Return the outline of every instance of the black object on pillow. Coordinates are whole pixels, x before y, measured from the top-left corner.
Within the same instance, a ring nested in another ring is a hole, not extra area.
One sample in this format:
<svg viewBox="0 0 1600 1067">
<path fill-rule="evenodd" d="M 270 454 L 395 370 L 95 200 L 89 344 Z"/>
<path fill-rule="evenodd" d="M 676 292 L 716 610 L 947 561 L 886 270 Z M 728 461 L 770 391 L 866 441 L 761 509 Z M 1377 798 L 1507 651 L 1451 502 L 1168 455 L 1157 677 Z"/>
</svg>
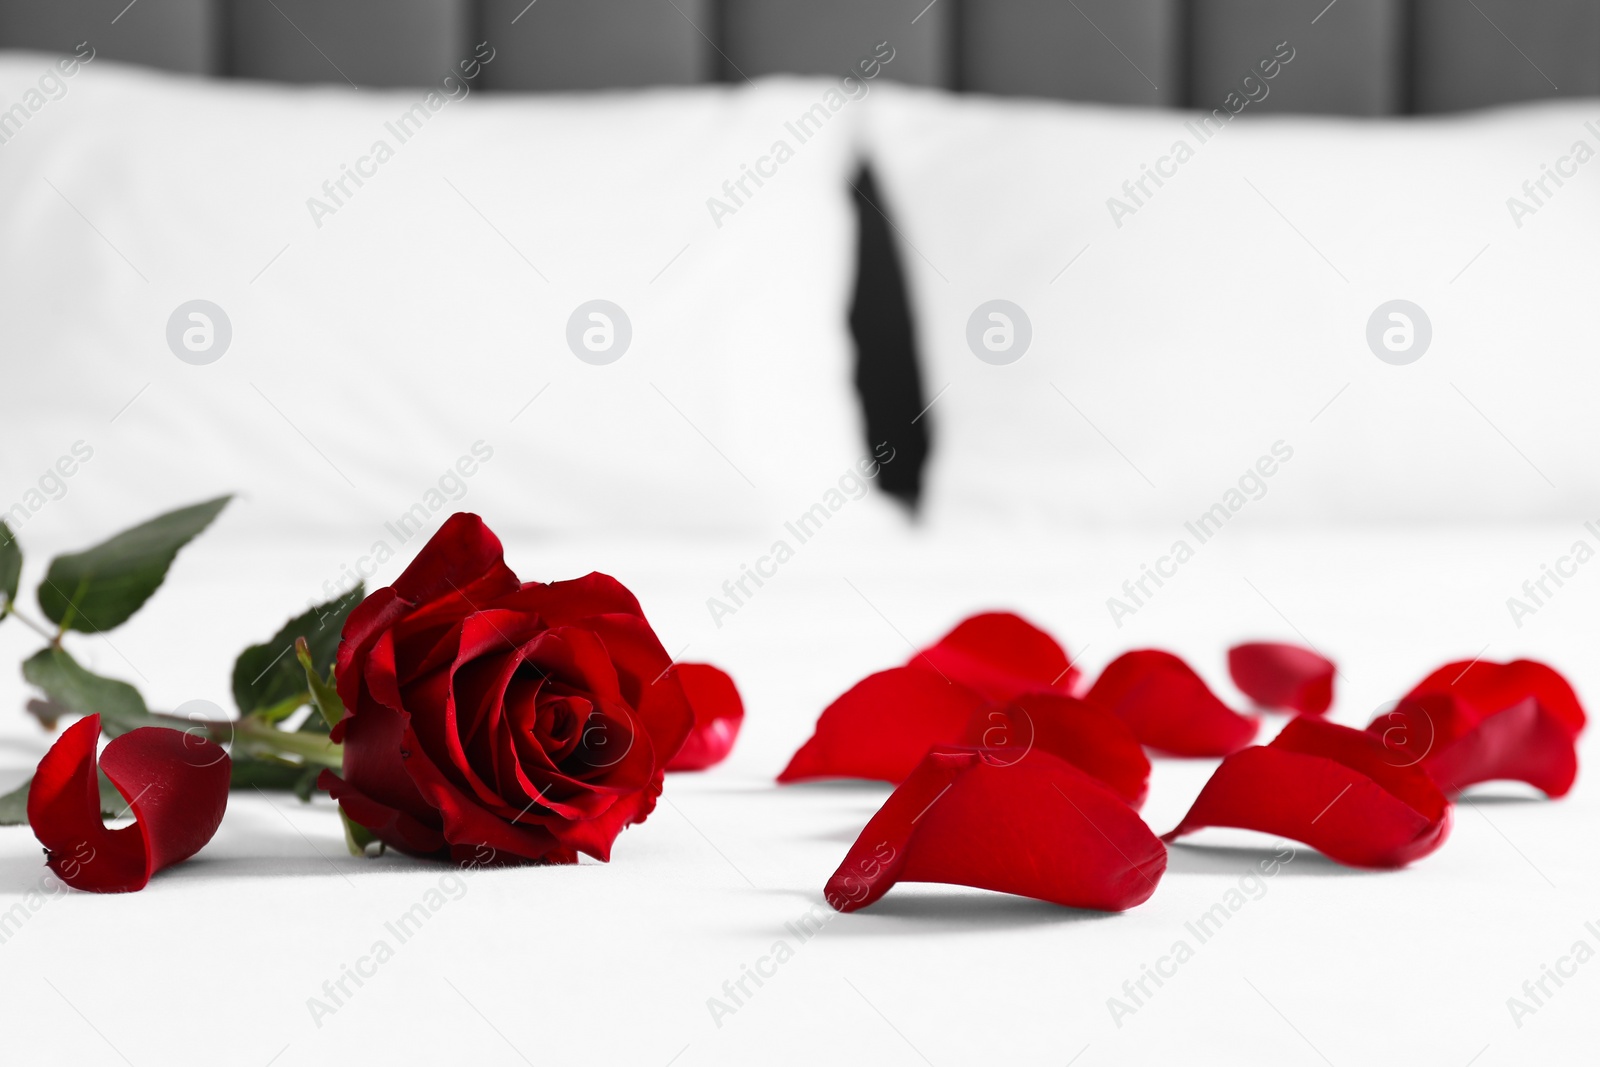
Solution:
<svg viewBox="0 0 1600 1067">
<path fill-rule="evenodd" d="M 920 493 L 922 470 L 929 448 L 928 424 L 933 413 L 923 414 L 925 403 L 905 280 L 894 235 L 870 169 L 863 167 L 852 184 L 858 223 L 857 275 L 849 322 L 856 349 L 855 383 L 863 404 L 869 450 L 886 441 L 893 449 L 893 460 L 883 465 L 877 479 L 880 488 L 914 509 Z"/>
</svg>

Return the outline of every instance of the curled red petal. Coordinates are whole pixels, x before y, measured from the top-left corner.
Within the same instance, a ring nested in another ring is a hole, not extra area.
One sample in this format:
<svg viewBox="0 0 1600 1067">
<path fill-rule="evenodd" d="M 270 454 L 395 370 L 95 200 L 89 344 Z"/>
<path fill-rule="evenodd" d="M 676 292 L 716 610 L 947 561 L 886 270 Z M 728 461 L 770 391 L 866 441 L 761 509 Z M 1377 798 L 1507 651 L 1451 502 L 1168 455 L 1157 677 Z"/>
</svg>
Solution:
<svg viewBox="0 0 1600 1067">
<path fill-rule="evenodd" d="M 736 741 L 744 716 L 744 707 L 737 688 L 731 677 L 716 667 L 707 664 L 683 663 L 673 668 L 694 713 L 694 725 L 688 737 L 667 766 L 668 771 L 703 770 L 716 765 L 726 758 Z"/>
<path fill-rule="evenodd" d="M 796 752 L 777 780 L 782 783 L 822 778 L 862 778 L 898 783 L 916 768 L 931 746 L 960 742 L 973 712 L 987 703 L 980 695 L 929 670 L 902 666 L 870 675 L 833 702 L 819 717 L 812 737 Z"/>
<path fill-rule="evenodd" d="M 1476 660 L 1450 663 L 1433 672 L 1407 694 L 1408 699 L 1441 692 L 1461 701 L 1474 716 L 1481 719 L 1507 709 L 1530 697 L 1535 699 L 1576 737 L 1586 726 L 1586 715 L 1571 684 L 1555 669 L 1538 661 L 1520 660 L 1504 663 Z"/>
<path fill-rule="evenodd" d="M 1401 700 L 1392 711 L 1379 715 L 1366 729 L 1380 739 L 1395 761 L 1420 766 L 1447 795 L 1456 795 L 1472 784 L 1495 780 L 1524 781 L 1555 799 L 1569 792 L 1579 771 L 1575 740 L 1568 723 L 1531 695 L 1515 705 L 1481 717 L 1460 699 L 1436 692 Z"/>
<path fill-rule="evenodd" d="M 1332 705 L 1336 668 L 1332 661 L 1311 649 L 1287 643 L 1256 642 L 1238 645 L 1229 650 L 1228 663 L 1230 674 L 1236 686 L 1260 707 L 1285 709 L 1311 715 L 1324 715 Z"/>
<path fill-rule="evenodd" d="M 930 752 L 869 822 L 824 888 L 825 899 L 837 910 L 848 913 L 872 904 L 898 882 L 932 882 L 964 885 L 1040 899 L 1065 906 L 1108 911 L 1123 911 L 1149 899 L 1166 868 L 1166 851 L 1141 818 L 1105 785 L 1062 760 L 1036 749 L 1014 764 L 1000 765 L 985 759 L 980 749 L 941 747 Z"/>
<path fill-rule="evenodd" d="M 91 714 L 64 731 L 40 763 L 28 793 L 28 821 L 48 853 L 47 864 L 68 886 L 91 892 L 128 892 L 142 889 L 155 872 L 191 857 L 211 839 L 224 816 L 232 763 L 222 748 L 201 737 L 172 729 L 149 727 L 137 729 L 109 741 L 97 765 L 95 749 L 100 730 L 99 716 Z M 102 817 L 97 770 L 102 770 L 125 799 L 136 822 L 120 829 L 107 828 Z"/>
<path fill-rule="evenodd" d="M 1084 698 L 1118 715 L 1132 730 L 1141 743 L 1168 754 L 1191 757 L 1222 757 L 1242 749 L 1253 740 L 1259 728 L 1259 719 L 1234 712 L 1214 695 L 1194 670 L 1179 657 L 1157 649 L 1127 652 L 1108 665 Z"/>
<path fill-rule="evenodd" d="M 1079 676 L 1063 647 L 1049 634 L 1012 613 L 983 613 L 966 618 L 934 645 L 918 653 L 907 665 L 933 670 L 991 700 L 1002 701 L 1035 689 L 1056 689 L 1069 693 Z"/>
<path fill-rule="evenodd" d="M 1441 846 L 1451 826 L 1451 804 L 1421 768 L 1396 764 L 1390 751 L 1373 734 L 1302 716 L 1291 721 L 1269 745 L 1250 747 L 1223 760 L 1179 825 L 1162 838 L 1167 842 L 1206 827 L 1233 827 L 1266 832 L 1299 841 L 1346 865 L 1371 868 L 1401 868 Z"/>
<path fill-rule="evenodd" d="M 983 759 L 999 766 L 1020 761 L 1028 752 L 1036 750 L 1058 757 L 1102 782 L 1131 807 L 1138 809 L 1146 798 L 1151 765 L 1140 743 L 1123 721 L 1103 708 L 1064 694 L 1032 693 L 1003 704 L 993 704 L 977 709 L 969 720 L 962 744 L 984 749 Z"/>
</svg>

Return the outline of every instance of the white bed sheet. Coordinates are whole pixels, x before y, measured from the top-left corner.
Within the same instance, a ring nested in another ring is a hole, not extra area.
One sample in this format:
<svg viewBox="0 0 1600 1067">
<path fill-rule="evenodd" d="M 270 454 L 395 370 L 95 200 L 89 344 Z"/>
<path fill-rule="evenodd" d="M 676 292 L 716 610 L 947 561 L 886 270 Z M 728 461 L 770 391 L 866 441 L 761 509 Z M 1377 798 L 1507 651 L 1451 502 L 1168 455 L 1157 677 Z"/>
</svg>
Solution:
<svg viewBox="0 0 1600 1067">
<path fill-rule="evenodd" d="M 705 775 L 673 775 L 657 813 L 619 838 L 612 864 L 478 872 L 403 945 L 384 926 L 448 881 L 449 868 L 397 857 L 348 858 L 331 803 L 237 794 L 214 843 L 131 898 L 61 893 L 13 924 L 0 947 L 6 1062 L 217 1064 L 396 1062 L 679 1064 L 773 1062 L 1093 1064 L 1246 1062 L 1362 1064 L 1574 1062 L 1596 1039 L 1600 964 L 1584 965 L 1517 1027 L 1506 1003 L 1581 940 L 1600 948 L 1600 805 L 1589 769 L 1565 801 L 1541 803 L 1508 785 L 1461 806 L 1448 844 L 1407 871 L 1371 874 L 1339 868 L 1305 849 L 1202 946 L 1186 928 L 1270 852 L 1271 841 L 1218 830 L 1172 850 L 1169 872 L 1152 900 L 1124 915 L 1104 916 L 955 887 L 902 885 L 865 913 L 835 917 L 821 905 L 821 886 L 889 789 L 861 783 L 777 788 L 771 780 L 829 700 L 868 671 L 898 663 L 969 610 L 1010 606 L 1052 629 L 1092 673 L 1123 649 L 1159 645 L 1182 653 L 1230 700 L 1224 651 L 1237 638 L 1309 639 L 1341 664 L 1335 719 L 1355 726 L 1447 658 L 1538 656 L 1564 669 L 1583 695 L 1599 694 L 1600 566 L 1576 575 L 1518 629 L 1504 601 L 1579 538 L 1598 539 L 1577 523 L 1519 527 L 1306 532 L 1228 528 L 1119 630 L 1104 601 L 1172 540 L 1162 528 L 1062 537 L 1050 543 L 958 544 L 915 536 L 864 547 L 844 530 L 806 545 L 749 603 L 714 627 L 704 601 L 754 557 L 751 544 L 510 543 L 507 558 L 526 579 L 608 569 L 636 590 L 671 653 L 724 665 L 739 681 L 749 711 L 743 737 L 727 764 Z M 351 546 L 249 545 L 220 538 L 191 545 L 146 611 L 112 638 L 74 645 L 98 669 L 138 681 L 157 708 L 201 697 L 226 706 L 231 656 L 303 605 Z M 49 741 L 20 715 L 23 686 L 9 667 L 0 672 L 0 787 L 22 778 Z M 1158 759 L 1145 816 L 1158 834 L 1176 823 L 1214 763 Z M 39 884 L 45 868 L 29 831 L 0 829 L 0 916 Z M 1107 1003 L 1182 938 L 1197 950 L 1135 1013 L 1114 1022 Z M 314 1021 L 307 1002 L 384 938 L 397 949 L 335 1013 Z M 16 663 L 34 643 L 19 625 L 0 626 L 0 663 Z M 723 988 L 759 963 L 771 975 L 737 1006 Z M 805 941 L 791 928 L 814 910 L 828 919 Z M 793 958 L 762 962 L 784 940 Z M 713 1019 L 709 997 L 737 1009 Z"/>
</svg>

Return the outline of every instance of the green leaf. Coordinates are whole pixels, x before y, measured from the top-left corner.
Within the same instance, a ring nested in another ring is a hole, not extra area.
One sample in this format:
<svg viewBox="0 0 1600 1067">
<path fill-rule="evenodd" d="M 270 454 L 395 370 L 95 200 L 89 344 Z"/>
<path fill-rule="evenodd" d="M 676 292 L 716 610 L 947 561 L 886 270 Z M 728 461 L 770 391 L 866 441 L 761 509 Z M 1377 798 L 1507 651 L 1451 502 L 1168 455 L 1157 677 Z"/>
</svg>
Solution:
<svg viewBox="0 0 1600 1067">
<path fill-rule="evenodd" d="M 46 617 L 63 628 L 92 634 L 111 630 L 131 617 L 162 583 L 178 551 L 214 520 L 231 498 L 226 496 L 164 514 L 84 551 L 54 558 L 38 591 L 39 604 Z"/>
<path fill-rule="evenodd" d="M 308 801 L 313 791 L 321 768 L 251 757 L 235 757 L 232 762 L 231 790 L 256 789 L 271 791 L 292 791 L 304 801 Z"/>
<path fill-rule="evenodd" d="M 7 609 L 14 600 L 19 587 L 22 559 L 20 547 L 14 534 L 4 520 L 0 520 L 0 599 Z"/>
<path fill-rule="evenodd" d="M 320 777 L 321 771 L 313 768 L 307 770 L 291 789 L 300 801 L 309 804 L 317 789 L 317 784 Z"/>
<path fill-rule="evenodd" d="M 315 669 L 306 641 L 300 638 L 296 645 L 297 657 L 310 693 L 312 702 L 326 726 L 329 730 L 345 717 L 346 709 L 333 683 L 333 673 L 330 667 L 327 681 L 323 680 Z M 307 729 L 304 723 L 301 730 Z"/>
<path fill-rule="evenodd" d="M 282 718 L 309 700 L 305 672 L 296 661 L 294 650 L 297 639 L 306 639 L 317 674 L 324 675 L 330 670 L 335 660 L 341 632 L 347 615 L 364 598 L 364 587 L 359 584 L 349 593 L 317 606 L 290 621 L 267 642 L 249 647 L 236 660 L 233 675 L 233 694 L 241 715 L 261 712 L 271 708 L 268 718 Z M 297 697 L 297 701 L 285 711 L 281 710 Z"/>
<path fill-rule="evenodd" d="M 30 778 L 22 782 L 15 790 L 0 796 L 0 824 L 5 826 L 24 825 L 28 823 L 26 808 L 28 794 L 32 779 Z"/>
<path fill-rule="evenodd" d="M 235 720 L 204 720 L 150 712 L 135 687 L 88 672 L 63 649 L 51 647 L 42 650 L 23 664 L 23 673 L 27 681 L 45 691 L 48 701 L 31 700 L 28 709 L 44 722 L 68 714 L 101 714 L 101 732 L 112 738 L 142 727 L 162 727 L 190 733 L 231 747 L 233 763 L 231 789 L 254 788 L 294 791 L 302 799 L 309 799 L 321 768 L 341 766 L 342 750 L 328 740 L 325 732 L 320 736 L 278 729 L 272 722 L 254 715 Z M 3 801 L 16 798 L 0 798 L 0 815 L 4 815 Z M 25 787 L 20 802 L 25 805 Z"/>
<path fill-rule="evenodd" d="M 220 744 L 231 744 L 239 724 L 230 720 L 208 720 L 148 711 L 138 691 L 127 683 L 93 674 L 82 667 L 63 649 L 48 646 L 23 664 L 23 673 L 26 680 L 44 690 L 48 700 L 30 699 L 25 707 L 45 728 L 53 730 L 60 718 L 69 714 L 101 714 L 101 733 L 109 739 L 143 727 L 161 727 L 201 736 Z"/>
<path fill-rule="evenodd" d="M 42 690 L 56 709 L 82 715 L 101 714 L 105 733 L 113 736 L 144 725 L 157 725 L 137 689 L 128 683 L 96 675 L 83 668 L 63 648 L 46 647 L 24 662 L 22 672 L 26 681 Z"/>
<path fill-rule="evenodd" d="M 28 824 L 26 807 L 28 794 L 32 780 L 31 776 L 14 790 L 0 797 L 0 826 L 21 825 Z M 103 773 L 99 777 L 100 808 L 102 816 L 112 818 L 125 817 L 130 813 L 127 801 Z"/>
<path fill-rule="evenodd" d="M 350 854 L 357 857 L 381 856 L 385 848 L 384 844 L 373 834 L 364 827 L 350 819 L 341 808 L 340 815 L 344 828 L 347 848 Z M 368 851 L 373 844 L 377 846 L 375 850 Z"/>
</svg>

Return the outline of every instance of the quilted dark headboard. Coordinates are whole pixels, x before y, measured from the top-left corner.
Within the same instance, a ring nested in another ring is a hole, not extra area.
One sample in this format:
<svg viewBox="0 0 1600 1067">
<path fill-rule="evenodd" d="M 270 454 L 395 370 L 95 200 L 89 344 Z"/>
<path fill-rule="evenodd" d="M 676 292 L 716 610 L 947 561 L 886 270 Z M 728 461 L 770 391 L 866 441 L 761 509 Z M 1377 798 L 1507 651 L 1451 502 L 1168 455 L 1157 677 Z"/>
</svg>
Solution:
<svg viewBox="0 0 1600 1067">
<path fill-rule="evenodd" d="M 1298 51 L 1297 78 L 1260 105 L 1260 109 L 1364 114 L 1443 111 L 1546 96 L 1600 94 L 1600 0 L 47 0 L 0 0 L 0 47 L 62 49 L 88 39 L 102 56 L 194 73 L 294 81 L 348 81 L 356 85 L 393 86 L 431 82 L 482 39 L 492 40 L 499 57 L 487 75 L 489 89 L 546 91 L 730 80 L 776 72 L 835 73 L 848 69 L 865 45 L 888 39 L 896 48 L 895 78 L 967 91 L 1172 106 L 1208 104 L 1224 96 L 1266 41 L 1291 40 Z"/>
<path fill-rule="evenodd" d="M 105 57 L 197 74 L 361 86 L 432 84 L 484 39 L 497 49 L 480 88 L 518 91 L 576 90 L 738 80 L 770 73 L 840 74 L 879 40 L 897 49 L 890 77 L 963 91 L 1159 106 L 1218 106 L 1266 46 L 1287 39 L 1297 49 L 1296 75 L 1253 109 L 1369 115 L 1450 111 L 1550 96 L 1600 94 L 1600 0 L 47 0 L 0 0 L 0 47 L 66 50 L 87 39 Z M 910 329 L 893 240 L 868 177 L 856 185 L 862 220 L 860 276 L 852 321 L 861 354 L 860 382 L 874 438 L 892 438 L 908 461 L 885 469 L 886 488 L 913 498 L 926 442 Z"/>
</svg>

